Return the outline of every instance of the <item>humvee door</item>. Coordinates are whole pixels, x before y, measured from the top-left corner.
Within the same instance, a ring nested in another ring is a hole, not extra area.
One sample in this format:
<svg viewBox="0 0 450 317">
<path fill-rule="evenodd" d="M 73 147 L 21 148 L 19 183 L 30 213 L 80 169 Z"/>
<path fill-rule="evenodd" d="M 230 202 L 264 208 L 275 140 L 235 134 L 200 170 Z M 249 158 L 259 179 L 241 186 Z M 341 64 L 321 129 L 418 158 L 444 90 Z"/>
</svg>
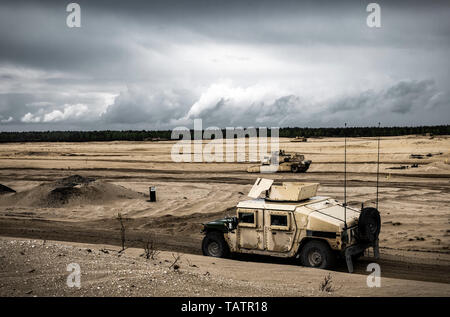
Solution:
<svg viewBox="0 0 450 317">
<path fill-rule="evenodd" d="M 264 232 L 266 244 L 266 251 L 286 252 L 290 251 L 292 247 L 294 239 L 295 231 L 295 225 L 292 212 L 285 211 L 271 210 L 265 210 L 265 217 L 264 221 L 265 225 Z"/>
<path fill-rule="evenodd" d="M 238 208 L 238 219 L 237 235 L 238 237 L 237 242 L 239 248 L 248 249 L 257 249 L 262 250 L 264 249 L 263 236 L 263 210 L 259 209 L 250 209 Z"/>
</svg>

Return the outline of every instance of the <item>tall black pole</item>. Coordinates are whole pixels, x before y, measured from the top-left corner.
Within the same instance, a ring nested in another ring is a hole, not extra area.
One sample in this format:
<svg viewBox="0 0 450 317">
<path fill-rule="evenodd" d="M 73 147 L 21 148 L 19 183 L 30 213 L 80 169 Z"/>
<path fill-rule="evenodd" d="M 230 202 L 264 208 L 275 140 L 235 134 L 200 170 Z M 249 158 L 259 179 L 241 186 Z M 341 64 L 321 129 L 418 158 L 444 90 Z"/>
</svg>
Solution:
<svg viewBox="0 0 450 317">
<path fill-rule="evenodd" d="M 344 221 L 345 229 L 347 229 L 346 216 L 346 209 L 347 205 L 346 198 L 346 184 L 347 180 L 346 175 L 346 137 L 346 131 L 347 123 L 345 123 L 344 134 Z"/>
<path fill-rule="evenodd" d="M 378 124 L 378 147 L 377 151 L 378 155 L 377 162 L 377 173 L 376 190 L 376 208 L 378 211 L 378 204 L 379 186 L 379 172 L 380 154 L 380 121 Z"/>
</svg>

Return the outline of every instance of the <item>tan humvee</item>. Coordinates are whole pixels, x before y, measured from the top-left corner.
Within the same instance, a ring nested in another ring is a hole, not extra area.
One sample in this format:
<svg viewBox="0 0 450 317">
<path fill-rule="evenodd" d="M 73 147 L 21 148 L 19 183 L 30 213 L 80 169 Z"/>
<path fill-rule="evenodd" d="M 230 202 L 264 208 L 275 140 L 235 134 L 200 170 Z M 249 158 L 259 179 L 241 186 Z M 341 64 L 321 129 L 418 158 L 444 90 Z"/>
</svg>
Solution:
<svg viewBox="0 0 450 317">
<path fill-rule="evenodd" d="M 319 184 L 315 183 L 284 183 L 280 185 L 273 185 L 273 180 L 258 178 L 249 194 L 252 200 L 243 201 L 238 203 L 235 217 L 229 217 L 204 224 L 205 237 L 202 244 L 203 253 L 208 256 L 223 257 L 231 253 L 245 253 L 265 255 L 280 257 L 294 257 L 300 260 L 301 264 L 306 266 L 324 268 L 332 267 L 338 257 L 345 257 L 349 271 L 353 271 L 352 259 L 362 255 L 366 248 L 373 247 L 375 257 L 378 257 L 378 237 L 381 225 L 380 216 L 378 210 L 370 207 L 358 209 L 346 207 L 335 199 L 316 195 Z M 266 193 L 264 198 L 258 198 L 262 193 Z"/>
</svg>

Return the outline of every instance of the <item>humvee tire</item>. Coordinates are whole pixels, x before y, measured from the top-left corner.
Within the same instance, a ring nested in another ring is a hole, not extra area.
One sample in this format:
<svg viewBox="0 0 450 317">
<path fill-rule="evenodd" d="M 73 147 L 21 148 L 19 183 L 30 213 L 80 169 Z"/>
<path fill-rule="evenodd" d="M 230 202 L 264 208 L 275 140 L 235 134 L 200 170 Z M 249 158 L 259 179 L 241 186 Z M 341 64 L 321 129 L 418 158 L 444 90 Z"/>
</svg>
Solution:
<svg viewBox="0 0 450 317">
<path fill-rule="evenodd" d="M 306 244 L 302 249 L 300 253 L 300 261 L 302 265 L 308 267 L 312 267 L 324 269 L 331 268 L 335 263 L 335 255 L 327 243 L 323 241 L 317 240 L 313 240 L 306 243 Z"/>
<path fill-rule="evenodd" d="M 379 211 L 375 208 L 371 207 L 367 207 L 362 209 L 359 217 L 358 226 L 359 238 L 361 241 L 374 243 L 377 240 L 380 232 L 381 222 Z"/>
<path fill-rule="evenodd" d="M 223 233 L 214 231 L 212 232 L 208 232 L 205 236 L 202 242 L 202 249 L 203 255 L 208 256 L 221 258 L 229 256 L 229 248 L 223 236 Z"/>
<path fill-rule="evenodd" d="M 294 164 L 292 165 L 291 166 L 291 172 L 295 173 L 299 172 L 299 166 L 295 164 Z"/>
</svg>

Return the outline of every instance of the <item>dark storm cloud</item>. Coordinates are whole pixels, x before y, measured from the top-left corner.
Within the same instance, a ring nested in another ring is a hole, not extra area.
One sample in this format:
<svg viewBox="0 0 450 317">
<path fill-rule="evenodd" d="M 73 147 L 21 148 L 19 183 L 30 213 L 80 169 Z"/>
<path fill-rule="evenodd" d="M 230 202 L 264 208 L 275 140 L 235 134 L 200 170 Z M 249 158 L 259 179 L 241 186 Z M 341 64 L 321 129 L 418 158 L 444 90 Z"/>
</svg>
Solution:
<svg viewBox="0 0 450 317">
<path fill-rule="evenodd" d="M 441 103 L 450 102 L 450 100 L 441 99 L 439 91 L 436 88 L 435 82 L 431 80 L 425 80 L 421 81 L 403 81 L 398 83 L 393 86 L 379 92 L 370 90 L 362 92 L 356 96 L 351 96 L 343 97 L 335 102 L 329 108 L 330 113 L 335 113 L 349 111 L 357 111 L 377 108 L 396 113 L 405 114 L 414 110 L 414 108 L 423 107 L 428 109 L 437 107 Z"/>
<path fill-rule="evenodd" d="M 207 118 L 203 121 L 209 125 L 217 126 L 224 122 L 228 125 L 236 125 L 251 126 L 257 124 L 263 126 L 272 125 L 276 122 L 283 126 L 307 125 L 312 126 L 329 126 L 336 122 L 353 121 L 354 125 L 361 124 L 371 125 L 383 118 L 386 123 L 402 118 L 410 124 L 419 124 L 423 121 L 430 125 L 433 121 L 443 124 L 448 121 L 450 113 L 450 95 L 441 93 L 436 87 L 435 82 L 428 80 L 423 81 L 404 81 L 379 91 L 369 90 L 354 94 L 335 97 L 324 101 L 313 103 L 300 96 L 291 95 L 279 97 L 272 100 L 266 99 L 261 95 L 257 102 L 246 108 L 241 108 L 247 99 L 245 95 L 239 94 L 225 96 L 212 99 L 210 105 L 203 104 L 200 111 L 196 112 L 193 117 Z M 248 95 L 256 96 L 254 91 L 247 91 Z M 242 109 L 242 111 L 232 111 L 236 109 Z M 445 115 L 439 119 L 439 115 Z"/>
<path fill-rule="evenodd" d="M 383 22 L 393 27 L 377 29 L 377 36 L 373 36 L 373 31 L 365 26 L 365 3 L 346 1 L 337 5 L 333 2 L 318 4 L 314 2 L 277 1 L 135 1 L 131 3 L 124 1 L 78 1 L 82 9 L 82 29 L 70 29 L 65 26 L 65 1 L 44 1 L 42 6 L 25 1 L 21 7 L 15 1 L 2 4 L 0 24 L 0 36 L 3 48 L 0 52 L 0 60 L 27 64 L 35 67 L 90 71 L 93 75 L 97 72 L 114 77 L 119 75 L 117 64 L 126 65 L 122 72 L 139 68 L 129 60 L 137 55 L 135 45 L 164 53 L 167 44 L 202 41 L 206 38 L 218 41 L 287 45 L 309 45 L 320 44 L 330 46 L 352 45 L 359 46 L 400 46 L 417 47 L 425 45 L 450 46 L 448 31 L 450 27 L 450 19 L 447 19 L 450 5 L 443 1 L 440 6 L 432 7 L 424 6 L 423 1 L 399 3 L 380 2 L 383 7 Z"/>
<path fill-rule="evenodd" d="M 81 6 L 82 25 L 80 29 L 65 27 L 65 2 L 56 0 L 36 3 L 25 1 L 1 1 L 0 9 L 0 129 L 32 129 L 70 127 L 87 129 L 96 128 L 169 128 L 178 124 L 189 124 L 193 118 L 201 116 L 213 125 L 326 125 L 341 124 L 344 116 L 358 117 L 361 123 L 379 120 L 395 124 L 448 123 L 448 116 L 450 32 L 450 3 L 446 1 L 379 1 L 382 9 L 382 29 L 371 29 L 366 26 L 366 2 L 362 1 L 205 1 L 77 1 Z"/>
<path fill-rule="evenodd" d="M 149 122 L 156 125 L 163 126 L 168 126 L 171 122 L 184 116 L 187 112 L 190 106 L 195 100 L 190 91 L 182 91 L 178 90 L 159 92 L 155 94 L 151 94 L 146 91 L 142 91 L 138 89 L 129 89 L 120 94 L 115 100 L 114 104 L 110 105 L 105 112 L 101 114 L 101 121 L 107 123 L 131 124 Z"/>
<path fill-rule="evenodd" d="M 429 80 L 423 81 L 404 81 L 379 91 L 369 90 L 350 95 L 340 96 L 320 102 L 312 103 L 300 96 L 292 95 L 277 97 L 268 96 L 264 94 L 265 87 L 256 87 L 243 91 L 239 88 L 227 87 L 227 82 L 222 89 L 210 88 L 196 100 L 186 91 L 172 91 L 162 94 L 152 95 L 136 89 L 130 89 L 122 93 L 101 117 L 103 124 L 123 124 L 148 123 L 166 128 L 179 124 L 190 123 L 189 119 L 202 118 L 205 126 L 271 126 L 275 124 L 283 126 L 307 125 L 312 126 L 329 126 L 341 122 L 355 120 L 354 124 L 363 123 L 369 125 L 373 124 L 382 118 L 388 118 L 396 120 L 402 117 L 411 124 L 419 124 L 423 122 L 430 124 L 443 113 L 450 116 L 450 96 L 442 94 L 438 91 L 434 82 Z M 445 123 L 448 117 L 443 117 L 438 123 Z M 221 91 L 227 91 L 222 95 L 216 93 Z"/>
</svg>

